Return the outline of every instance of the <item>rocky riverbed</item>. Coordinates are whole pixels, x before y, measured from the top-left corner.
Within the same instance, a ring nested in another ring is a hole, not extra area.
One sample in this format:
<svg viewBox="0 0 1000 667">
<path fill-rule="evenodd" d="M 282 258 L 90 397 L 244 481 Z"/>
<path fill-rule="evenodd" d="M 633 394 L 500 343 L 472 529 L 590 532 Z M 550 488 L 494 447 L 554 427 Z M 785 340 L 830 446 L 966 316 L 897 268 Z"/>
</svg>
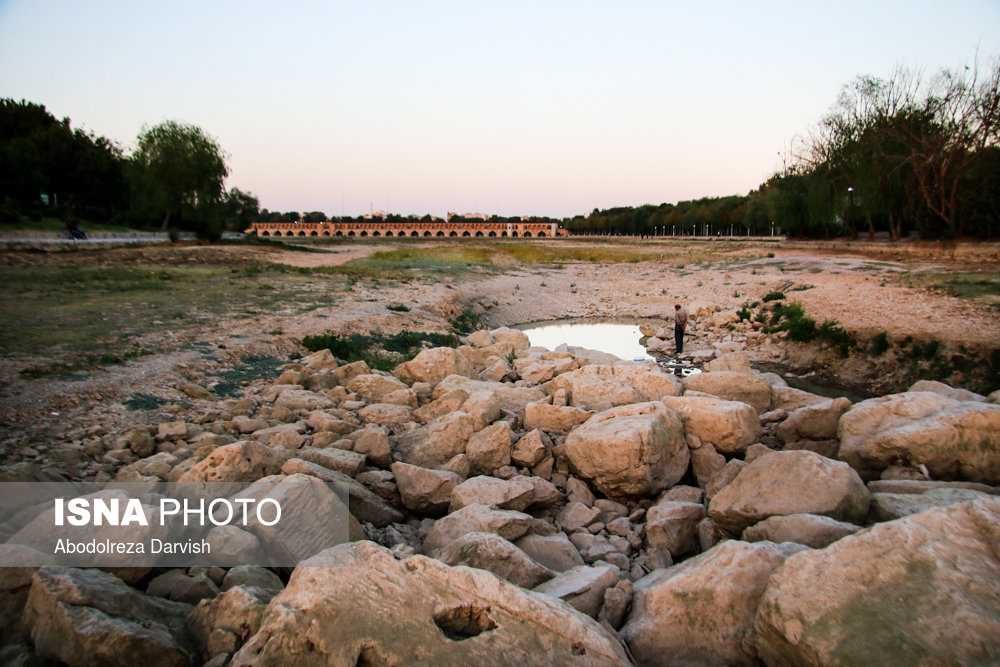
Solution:
<svg viewBox="0 0 1000 667">
<path fill-rule="evenodd" d="M 474 332 L 457 348 L 428 348 L 390 373 L 372 370 L 363 362 L 343 363 L 325 349 L 286 365 L 274 381 L 255 381 L 237 398 L 219 400 L 190 388 L 192 407 L 176 419 L 91 441 L 82 457 L 98 461 L 90 477 L 107 481 L 253 481 L 275 476 L 287 491 L 319 478 L 350 496 L 354 542 L 324 545 L 319 529 L 293 572 L 250 565 L 104 571 L 51 567 L 3 568 L 0 596 L 5 664 L 234 665 L 679 665 L 986 664 L 1000 661 L 1000 393 L 983 396 L 935 382 L 920 382 L 909 391 L 854 403 L 790 388 L 779 375 L 753 371 L 749 355 L 722 341 L 699 353 L 704 372 L 681 379 L 651 363 L 626 363 L 587 349 L 533 349 L 523 332 L 504 328 Z M 255 534 L 235 528 L 219 538 L 219 549 L 254 563 Z M 58 474 L 25 462 L 4 467 L 3 479 L 45 479 Z"/>
</svg>

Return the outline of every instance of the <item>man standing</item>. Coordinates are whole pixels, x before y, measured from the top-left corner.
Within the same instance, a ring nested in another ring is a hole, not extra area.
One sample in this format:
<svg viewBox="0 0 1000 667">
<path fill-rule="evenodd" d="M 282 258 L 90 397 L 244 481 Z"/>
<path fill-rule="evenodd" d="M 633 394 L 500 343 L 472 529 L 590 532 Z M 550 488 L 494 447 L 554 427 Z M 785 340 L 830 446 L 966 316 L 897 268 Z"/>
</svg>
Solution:
<svg viewBox="0 0 1000 667">
<path fill-rule="evenodd" d="M 676 354 L 683 353 L 683 341 L 688 319 L 688 312 L 679 304 L 675 304 L 675 328 L 674 326 Z"/>
</svg>

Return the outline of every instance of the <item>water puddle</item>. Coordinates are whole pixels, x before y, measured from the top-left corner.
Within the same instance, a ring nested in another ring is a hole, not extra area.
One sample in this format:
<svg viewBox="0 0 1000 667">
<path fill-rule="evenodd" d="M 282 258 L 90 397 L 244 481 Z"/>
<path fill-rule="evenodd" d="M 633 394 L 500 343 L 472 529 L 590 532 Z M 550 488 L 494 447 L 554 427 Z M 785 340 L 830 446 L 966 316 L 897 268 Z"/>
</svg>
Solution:
<svg viewBox="0 0 1000 667">
<path fill-rule="evenodd" d="M 531 345 L 553 349 L 564 344 L 571 347 L 582 347 L 611 354 L 625 361 L 649 361 L 654 359 L 640 343 L 642 335 L 637 324 L 629 324 L 602 322 L 586 322 L 567 320 L 562 321 L 523 325 L 518 327 L 528 336 Z"/>
</svg>

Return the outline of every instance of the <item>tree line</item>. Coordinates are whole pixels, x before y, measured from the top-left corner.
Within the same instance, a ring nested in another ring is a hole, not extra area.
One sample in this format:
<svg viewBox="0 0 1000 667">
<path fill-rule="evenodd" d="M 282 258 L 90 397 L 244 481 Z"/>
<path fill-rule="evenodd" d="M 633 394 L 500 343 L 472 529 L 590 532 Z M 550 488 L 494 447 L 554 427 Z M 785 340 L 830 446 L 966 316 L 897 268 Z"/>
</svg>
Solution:
<svg viewBox="0 0 1000 667">
<path fill-rule="evenodd" d="M 229 173 L 225 152 L 215 139 L 196 126 L 169 120 L 141 130 L 133 150 L 127 153 L 110 139 L 79 128 L 73 128 L 69 118 L 57 119 L 41 104 L 2 98 L 0 102 L 0 223 L 14 223 L 46 217 L 62 219 L 71 228 L 82 222 L 110 222 L 136 228 L 194 231 L 204 238 L 218 238 L 225 229 L 241 229 L 258 217 L 258 200 L 251 193 L 235 188 L 226 189 L 225 180 Z"/>
</svg>

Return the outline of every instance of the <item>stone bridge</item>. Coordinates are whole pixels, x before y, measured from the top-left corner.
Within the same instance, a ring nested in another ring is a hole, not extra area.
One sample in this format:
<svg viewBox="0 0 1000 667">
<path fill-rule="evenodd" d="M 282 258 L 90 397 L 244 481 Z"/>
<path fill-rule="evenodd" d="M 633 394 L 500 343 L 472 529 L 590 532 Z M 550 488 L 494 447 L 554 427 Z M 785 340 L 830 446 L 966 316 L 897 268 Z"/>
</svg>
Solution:
<svg viewBox="0 0 1000 667">
<path fill-rule="evenodd" d="M 569 232 L 556 223 L 534 223 L 530 222 L 508 223 L 478 222 L 428 222 L 410 221 L 388 222 L 374 220 L 361 222 L 334 222 L 330 221 L 314 223 L 270 222 L 253 223 L 244 233 L 264 237 L 322 237 L 381 238 L 401 237 L 424 238 L 548 238 L 569 236 Z"/>
</svg>

